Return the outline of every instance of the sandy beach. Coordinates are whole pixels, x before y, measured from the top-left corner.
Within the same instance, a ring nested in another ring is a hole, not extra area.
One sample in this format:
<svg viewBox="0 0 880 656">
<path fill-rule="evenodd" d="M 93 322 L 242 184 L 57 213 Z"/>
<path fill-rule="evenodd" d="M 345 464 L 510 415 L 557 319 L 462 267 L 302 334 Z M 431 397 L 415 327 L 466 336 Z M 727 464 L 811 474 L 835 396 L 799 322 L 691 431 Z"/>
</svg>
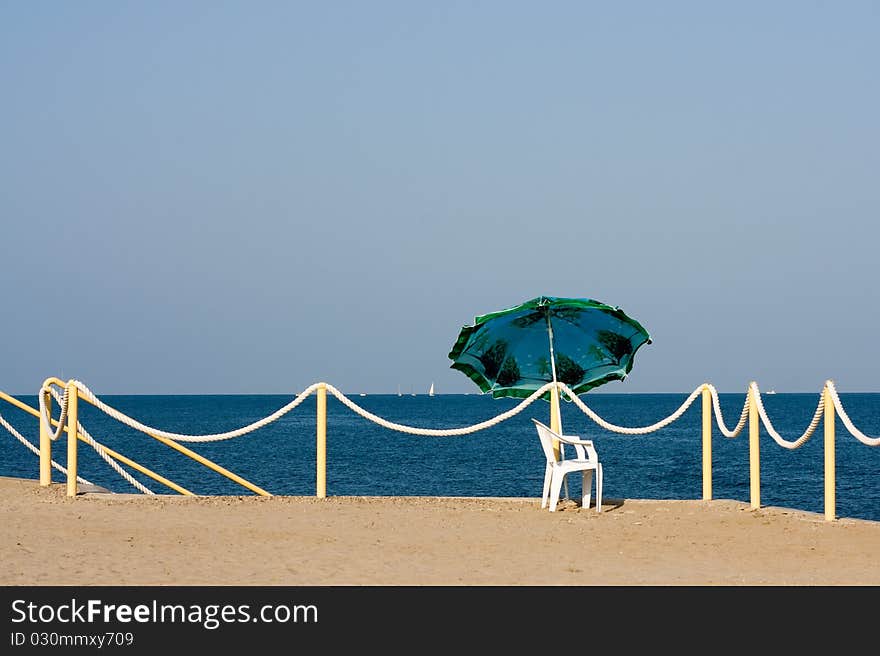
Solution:
<svg viewBox="0 0 880 656">
<path fill-rule="evenodd" d="M 0 477 L 0 545 L 5 555 L 0 584 L 11 586 L 48 585 L 241 585 L 254 586 L 613 585 L 617 586 L 880 585 L 880 522 L 844 518 L 828 523 L 822 515 L 774 507 L 751 510 L 747 503 L 729 500 L 697 501 L 605 499 L 602 514 L 567 500 L 555 514 L 540 508 L 540 499 L 388 497 L 209 497 L 149 496 L 85 492 L 68 499 L 63 483 L 41 488 L 36 481 Z"/>
</svg>

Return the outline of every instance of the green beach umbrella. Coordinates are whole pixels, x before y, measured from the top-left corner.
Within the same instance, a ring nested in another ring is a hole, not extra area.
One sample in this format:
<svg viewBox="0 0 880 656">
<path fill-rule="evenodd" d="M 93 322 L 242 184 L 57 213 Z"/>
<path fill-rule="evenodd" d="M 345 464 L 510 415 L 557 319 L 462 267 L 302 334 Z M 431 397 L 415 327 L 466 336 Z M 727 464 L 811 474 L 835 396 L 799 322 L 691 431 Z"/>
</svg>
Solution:
<svg viewBox="0 0 880 656">
<path fill-rule="evenodd" d="M 577 395 L 613 380 L 623 380 L 632 369 L 635 353 L 643 345 L 651 342 L 650 336 L 640 323 L 625 314 L 620 308 L 587 298 L 566 298 L 541 296 L 512 307 L 476 317 L 473 324 L 463 327 L 448 357 L 453 361 L 450 367 L 464 373 L 485 393 L 491 393 L 495 398 L 510 397 L 526 398 L 548 382 L 563 382 Z M 551 401 L 551 429 L 561 432 L 558 410 L 558 396 L 555 391 L 544 396 L 545 400 Z"/>
</svg>

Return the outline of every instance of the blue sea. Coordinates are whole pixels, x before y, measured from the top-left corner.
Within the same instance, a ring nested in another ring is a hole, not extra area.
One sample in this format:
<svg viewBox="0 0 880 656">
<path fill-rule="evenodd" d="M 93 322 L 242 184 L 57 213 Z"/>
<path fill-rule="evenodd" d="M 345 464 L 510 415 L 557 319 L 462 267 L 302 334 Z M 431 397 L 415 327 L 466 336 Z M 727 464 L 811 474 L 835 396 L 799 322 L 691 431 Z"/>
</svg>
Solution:
<svg viewBox="0 0 880 656">
<path fill-rule="evenodd" d="M 328 393 L 327 462 L 327 495 L 399 496 L 541 497 L 544 469 L 543 456 L 531 417 L 549 423 L 549 403 L 537 401 L 512 418 L 478 433 L 452 437 L 422 437 L 386 429 L 364 419 Z M 571 402 L 562 403 L 563 432 L 593 439 L 603 465 L 605 498 L 696 499 L 702 498 L 701 404 L 699 397 L 679 419 L 666 428 L 644 435 L 624 435 L 601 428 Z M 220 442 L 184 445 L 275 495 L 314 495 L 316 491 L 316 398 L 314 394 L 277 421 L 244 436 Z M 166 431 L 190 434 L 215 434 L 242 427 L 272 414 L 295 397 L 283 395 L 101 396 L 103 401 L 145 424 Z M 87 404 L 80 403 L 80 421 L 96 440 L 200 495 L 252 495 L 247 490 L 147 436 L 130 429 Z M 811 438 L 796 451 L 783 448 L 760 428 L 761 504 L 824 513 L 823 429 L 821 423 Z M 390 394 L 348 397 L 366 410 L 392 422 L 424 428 L 457 428 L 478 424 L 518 405 L 519 399 L 496 399 L 480 394 L 419 396 Z M 865 445 L 848 432 L 838 416 L 836 427 L 837 516 L 880 521 L 880 448 Z M 648 426 L 670 415 L 686 400 L 687 394 L 600 394 L 585 394 L 580 399 L 603 418 L 616 425 L 632 427 Z M 749 502 L 749 461 L 748 426 L 735 438 L 725 438 L 713 422 L 713 498 Z M 809 424 L 818 403 L 819 393 L 787 394 L 763 395 L 764 406 L 777 432 L 790 441 L 798 438 Z M 0 475 L 38 478 L 38 458 L 0 426 Z M 870 437 L 880 436 L 880 393 L 840 393 L 841 402 L 856 427 Z M 79 453 L 79 476 L 116 492 L 139 492 L 81 442 Z M 0 414 L 36 445 L 39 441 L 37 420 L 11 405 L 0 402 Z M 732 429 L 739 418 L 745 394 L 720 394 L 724 422 Z M 153 492 L 164 494 L 175 492 L 136 472 L 130 472 Z M 63 465 L 66 461 L 66 437 L 55 443 L 52 457 Z M 569 486 L 573 498 L 580 493 L 579 477 L 572 477 Z M 35 407 L 36 396 L 17 398 Z M 64 481 L 63 474 L 54 470 L 53 481 Z"/>
</svg>

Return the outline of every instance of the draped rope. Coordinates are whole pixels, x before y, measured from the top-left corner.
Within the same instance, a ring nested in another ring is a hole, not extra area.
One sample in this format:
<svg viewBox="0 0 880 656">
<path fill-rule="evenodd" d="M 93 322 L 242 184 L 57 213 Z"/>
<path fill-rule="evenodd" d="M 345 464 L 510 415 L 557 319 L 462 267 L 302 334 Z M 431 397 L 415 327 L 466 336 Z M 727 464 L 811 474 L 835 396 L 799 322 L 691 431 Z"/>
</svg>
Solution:
<svg viewBox="0 0 880 656">
<path fill-rule="evenodd" d="M 649 426 L 631 428 L 619 426 L 606 421 L 591 409 L 564 383 L 558 383 L 560 390 L 569 396 L 578 407 L 597 424 L 611 431 L 624 434 L 637 435 L 645 434 L 659 430 L 677 420 L 688 408 L 702 391 L 702 385 L 695 389 L 681 405 L 677 410 L 667 417 Z"/>
<path fill-rule="evenodd" d="M 138 481 L 106 452 L 103 446 L 95 440 L 86 430 L 78 420 L 77 423 L 77 430 L 82 435 L 85 442 L 94 449 L 99 456 L 115 471 L 131 485 L 146 495 L 154 495 L 155 493 Z M 60 403 L 58 392 L 54 388 L 50 390 L 52 394 Z"/>
<path fill-rule="evenodd" d="M 126 425 L 139 431 L 182 442 L 206 442 L 230 439 L 252 432 L 276 420 L 303 402 L 321 383 L 316 383 L 308 387 L 291 402 L 265 418 L 241 428 L 223 433 L 203 435 L 190 435 L 169 432 L 145 425 L 100 400 L 89 388 L 79 381 L 72 381 L 82 395 L 102 411 Z M 333 385 L 325 384 L 327 390 L 348 408 L 365 418 L 391 430 L 425 436 L 455 436 L 476 432 L 498 424 L 519 413 L 538 398 L 552 388 L 553 383 L 547 383 L 514 408 L 491 419 L 466 427 L 451 429 L 429 429 L 405 425 L 389 421 L 368 411 L 352 401 Z"/>
<path fill-rule="evenodd" d="M 64 388 L 63 394 L 59 402 L 61 407 L 57 428 L 55 432 L 51 432 L 51 420 L 45 403 L 44 392 L 51 391 L 58 401 L 58 397 L 54 389 L 51 387 L 41 387 L 38 397 L 39 403 L 40 418 L 42 425 L 47 427 L 47 431 L 49 431 L 49 440 L 56 441 L 60 436 L 63 431 L 68 411 L 68 399 L 69 391 L 67 387 Z"/>
<path fill-rule="evenodd" d="M 624 434 L 635 435 L 645 434 L 659 430 L 670 424 L 681 416 L 693 402 L 704 386 L 697 387 L 674 413 L 650 426 L 631 428 L 615 425 L 603 419 L 589 407 L 564 384 L 560 383 L 559 387 L 572 399 L 579 408 L 597 424 L 610 431 Z M 824 400 L 826 392 L 825 387 L 820 395 L 816 410 L 810 423 L 801 436 L 795 440 L 786 440 L 776 431 L 764 408 L 760 391 L 757 384 L 753 382 L 749 388 L 755 398 L 757 411 L 769 435 L 782 447 L 793 450 L 803 445 L 814 433 L 824 414 Z M 739 420 L 734 429 L 727 428 L 722 415 L 718 392 L 711 384 L 705 384 L 711 395 L 716 422 L 723 435 L 729 438 L 736 437 L 743 429 L 747 421 L 749 409 L 749 400 L 747 395 Z M 841 418 L 851 433 L 864 443 L 870 446 L 880 445 L 880 438 L 869 438 L 856 429 L 845 412 L 830 381 L 827 389 L 831 394 Z"/>
<path fill-rule="evenodd" d="M 790 450 L 797 449 L 809 439 L 822 419 L 824 411 L 824 401 L 826 390 L 824 387 L 820 395 L 818 405 L 811 422 L 800 437 L 792 441 L 788 441 L 783 438 L 777 433 L 769 419 L 764 408 L 760 392 L 756 383 L 752 381 L 750 388 L 753 393 L 760 418 L 768 433 L 779 445 Z"/>
<path fill-rule="evenodd" d="M 20 433 L 0 415 L 0 424 L 33 453 L 38 456 L 40 455 L 40 451 L 38 447 L 34 446 L 31 442 Z M 67 469 L 52 459 L 51 466 L 66 476 L 67 473 Z M 82 484 L 93 485 L 91 482 L 77 475 L 77 481 Z"/>
<path fill-rule="evenodd" d="M 275 421 L 302 403 L 312 392 L 318 388 L 319 383 L 312 384 L 289 403 L 270 415 L 250 424 L 228 432 L 203 435 L 192 435 L 167 432 L 141 423 L 129 416 L 103 402 L 86 386 L 82 382 L 74 380 L 70 382 L 76 386 L 80 393 L 99 409 L 124 424 L 136 430 L 175 441 L 186 442 L 207 442 L 227 440 L 250 433 Z"/>
<path fill-rule="evenodd" d="M 389 429 L 410 434 L 426 436 L 458 436 L 476 432 L 497 425 L 519 413 L 553 387 L 554 383 L 547 383 L 534 392 L 515 407 L 488 420 L 469 426 L 452 429 L 429 429 L 414 427 L 388 421 L 364 409 L 349 399 L 336 388 L 330 384 L 326 384 L 327 389 L 347 407 L 363 417 L 379 425 Z"/>
<path fill-rule="evenodd" d="M 852 422 L 848 415 L 845 411 L 839 398 L 835 387 L 833 381 L 826 381 L 826 388 L 832 399 L 834 406 L 844 425 L 851 434 L 863 443 L 869 446 L 880 446 L 880 437 L 873 438 L 866 435 L 857 429 Z"/>
<path fill-rule="evenodd" d="M 728 438 L 736 438 L 745 426 L 748 416 L 748 395 L 746 397 L 740 417 L 737 424 L 733 430 L 728 429 L 723 419 L 718 392 L 713 385 L 707 384 L 711 395 L 716 423 L 724 436 Z"/>
</svg>

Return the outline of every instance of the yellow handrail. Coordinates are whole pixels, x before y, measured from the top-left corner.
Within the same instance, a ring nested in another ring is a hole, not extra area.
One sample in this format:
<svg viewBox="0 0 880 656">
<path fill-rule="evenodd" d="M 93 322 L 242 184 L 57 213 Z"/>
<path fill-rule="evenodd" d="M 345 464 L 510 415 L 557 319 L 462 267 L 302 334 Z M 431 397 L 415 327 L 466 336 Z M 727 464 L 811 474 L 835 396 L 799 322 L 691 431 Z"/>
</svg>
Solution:
<svg viewBox="0 0 880 656">
<path fill-rule="evenodd" d="M 146 434 L 198 462 L 203 465 L 261 496 L 273 496 L 269 492 L 208 459 L 169 439 L 147 432 Z M 39 418 L 41 414 L 28 405 L 0 391 L 0 397 L 21 409 Z M 48 377 L 43 384 L 44 389 L 52 384 L 67 388 L 68 384 L 55 377 Z M 169 486 L 179 491 L 185 489 L 175 484 Z M 69 446 L 68 453 L 69 458 L 74 449 Z M 167 486 L 170 482 L 165 479 L 160 481 Z M 84 397 L 81 399 L 93 404 L 90 399 Z M 57 425 L 57 420 L 52 420 L 53 425 Z M 73 480 L 75 481 L 75 474 Z"/>
<path fill-rule="evenodd" d="M 206 458 L 191 450 L 169 439 L 154 434 L 150 432 L 146 432 L 146 434 L 185 455 L 205 466 L 237 483 L 261 496 L 273 496 L 263 489 Z M 86 396 L 81 399 L 94 405 L 94 403 Z"/>
<path fill-rule="evenodd" d="M 38 418 L 40 417 L 39 412 L 30 406 L 1 391 L 0 392 L 0 399 L 2 399 L 24 411 L 28 412 Z"/>
<path fill-rule="evenodd" d="M 111 457 L 137 470 L 160 483 L 161 483 L 183 495 L 191 496 L 195 496 L 194 493 L 140 464 L 113 450 L 95 440 L 95 444 L 97 444 Z M 40 415 L 39 411 L 24 403 L 0 391 L 0 398 L 6 401 L 39 419 Z M 80 441 L 87 442 L 86 438 L 82 434 L 78 432 L 77 436 Z M 58 425 L 57 419 L 50 419 L 51 423 L 56 426 Z M 62 431 L 68 432 L 68 428 L 65 426 Z"/>
<path fill-rule="evenodd" d="M 125 464 L 174 490 L 180 494 L 186 496 L 196 496 L 193 492 L 177 484 L 145 467 L 108 447 L 95 441 L 102 449 L 103 451 L 116 460 Z M 85 441 L 85 439 L 80 433 L 78 436 L 80 440 Z"/>
<path fill-rule="evenodd" d="M 269 492 L 239 476 L 208 459 L 188 449 L 169 439 L 147 432 L 146 434 L 198 462 L 203 465 L 261 496 L 272 496 Z M 48 377 L 43 384 L 44 388 L 49 385 L 53 384 L 63 387 L 70 387 L 72 392 L 74 387 L 72 380 L 66 383 L 55 377 Z M 95 405 L 90 398 L 83 397 L 83 400 Z"/>
</svg>

